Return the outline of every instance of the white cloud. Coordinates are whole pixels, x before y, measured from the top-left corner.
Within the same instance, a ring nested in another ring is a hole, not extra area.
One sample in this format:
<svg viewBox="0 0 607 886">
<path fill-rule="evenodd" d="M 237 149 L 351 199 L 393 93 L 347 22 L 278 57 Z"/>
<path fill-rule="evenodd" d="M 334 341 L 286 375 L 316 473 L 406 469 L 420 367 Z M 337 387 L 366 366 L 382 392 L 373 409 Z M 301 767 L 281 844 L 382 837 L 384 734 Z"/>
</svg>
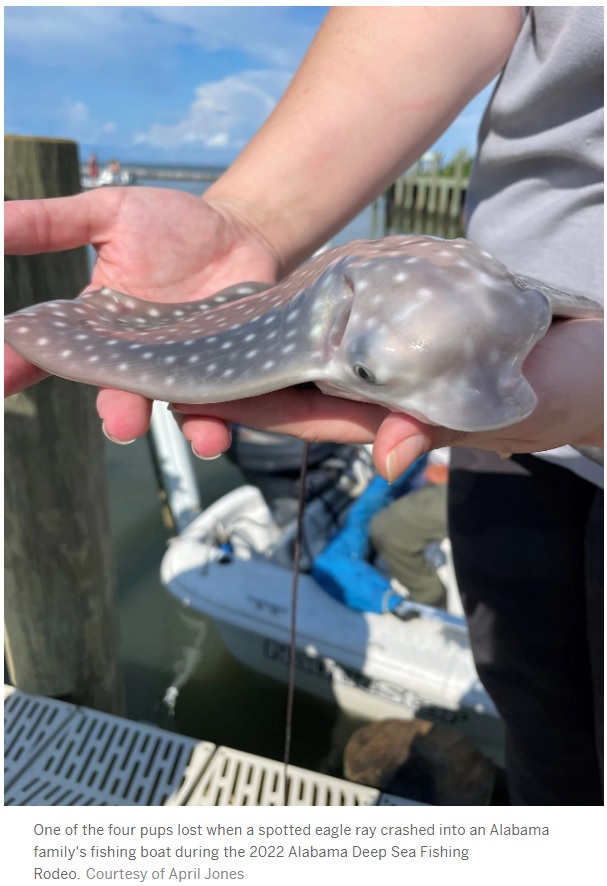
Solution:
<svg viewBox="0 0 607 886">
<path fill-rule="evenodd" d="M 265 7 L 255 6 L 245 7 L 215 6 L 199 7 L 153 7 L 153 13 L 157 20 L 182 29 L 182 36 L 209 51 L 225 49 L 237 49 L 254 58 L 263 60 L 266 64 L 279 67 L 297 67 L 314 35 L 316 28 L 294 20 L 288 7 Z"/>
<path fill-rule="evenodd" d="M 159 148 L 170 149 L 196 142 L 210 149 L 238 149 L 246 143 L 269 115 L 289 82 L 292 73 L 285 71 L 250 71 L 212 83 L 203 84 L 197 88 L 194 99 L 185 118 L 174 125 L 155 123 L 145 132 L 138 135 L 135 140 L 137 144 L 147 144 Z"/>
<path fill-rule="evenodd" d="M 116 122 L 111 121 L 101 122 L 94 118 L 85 102 L 67 99 L 60 108 L 56 115 L 60 122 L 67 137 L 90 144 L 94 144 L 103 139 L 103 136 L 113 134 L 117 128 Z"/>
<path fill-rule="evenodd" d="M 297 67 L 317 29 L 297 19 L 289 7 L 254 7 L 207 6 L 171 7 L 120 6 L 56 6 L 24 7 L 14 6 L 5 8 L 5 50 L 35 64 L 68 67 L 76 62 L 96 66 L 113 59 L 120 59 L 152 50 L 166 54 L 172 49 L 188 44 L 203 47 L 206 51 L 236 50 L 269 66 Z"/>
</svg>

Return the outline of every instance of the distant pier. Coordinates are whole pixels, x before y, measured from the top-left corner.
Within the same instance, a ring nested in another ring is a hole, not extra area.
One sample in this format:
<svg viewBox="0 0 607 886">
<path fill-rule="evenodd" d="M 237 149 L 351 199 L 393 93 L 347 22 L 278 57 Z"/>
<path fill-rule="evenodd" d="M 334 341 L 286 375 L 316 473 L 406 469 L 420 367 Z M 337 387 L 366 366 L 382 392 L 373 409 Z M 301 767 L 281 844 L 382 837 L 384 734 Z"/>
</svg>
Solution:
<svg viewBox="0 0 607 886">
<path fill-rule="evenodd" d="M 185 181 L 209 183 L 217 180 L 225 170 L 221 168 L 207 169 L 194 167 L 174 166 L 151 166 L 132 164 L 121 164 L 120 170 L 127 173 L 136 181 L 142 180 Z M 81 176 L 88 176 L 87 164 L 81 164 Z"/>
</svg>

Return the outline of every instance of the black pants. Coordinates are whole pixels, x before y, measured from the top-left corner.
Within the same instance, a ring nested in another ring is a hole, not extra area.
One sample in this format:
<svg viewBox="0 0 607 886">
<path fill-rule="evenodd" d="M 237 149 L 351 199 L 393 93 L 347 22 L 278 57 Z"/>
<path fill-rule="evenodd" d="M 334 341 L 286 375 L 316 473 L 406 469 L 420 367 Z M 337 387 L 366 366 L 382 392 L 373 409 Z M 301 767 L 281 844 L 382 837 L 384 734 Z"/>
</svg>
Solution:
<svg viewBox="0 0 607 886">
<path fill-rule="evenodd" d="M 603 491 L 562 468 L 532 456 L 517 456 L 504 462 L 492 453 L 454 448 L 449 483 L 449 527 L 456 573 L 469 625 L 477 672 L 505 721 L 507 735 L 506 758 L 510 801 L 517 805 L 602 805 L 603 692 Z"/>
</svg>

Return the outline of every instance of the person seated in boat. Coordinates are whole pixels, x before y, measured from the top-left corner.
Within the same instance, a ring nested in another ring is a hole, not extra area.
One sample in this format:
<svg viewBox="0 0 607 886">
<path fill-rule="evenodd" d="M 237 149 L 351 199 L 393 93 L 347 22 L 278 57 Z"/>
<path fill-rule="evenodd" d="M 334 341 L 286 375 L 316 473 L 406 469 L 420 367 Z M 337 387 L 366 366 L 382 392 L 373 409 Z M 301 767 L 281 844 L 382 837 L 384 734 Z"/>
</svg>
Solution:
<svg viewBox="0 0 607 886">
<path fill-rule="evenodd" d="M 373 550 L 388 566 L 391 574 L 406 590 L 411 600 L 421 604 L 444 608 L 446 604 L 446 590 L 435 568 L 428 560 L 426 551 L 433 542 L 441 542 L 447 535 L 447 505 L 448 449 L 442 448 L 431 453 L 424 473 L 425 485 L 402 496 L 377 513 L 372 520 L 369 534 Z"/>
<path fill-rule="evenodd" d="M 119 183 L 120 180 L 121 166 L 120 162 L 114 158 L 110 161 L 108 169 L 111 175 L 114 183 Z"/>
</svg>

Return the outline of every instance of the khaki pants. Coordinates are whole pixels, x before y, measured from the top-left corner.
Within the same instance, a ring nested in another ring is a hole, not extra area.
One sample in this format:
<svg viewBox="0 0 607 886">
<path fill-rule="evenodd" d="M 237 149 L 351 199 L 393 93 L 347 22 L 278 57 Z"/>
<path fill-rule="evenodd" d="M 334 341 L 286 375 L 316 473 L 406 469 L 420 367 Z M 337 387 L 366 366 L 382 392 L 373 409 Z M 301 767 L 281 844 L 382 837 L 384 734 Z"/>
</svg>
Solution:
<svg viewBox="0 0 607 886">
<path fill-rule="evenodd" d="M 447 484 L 430 484 L 399 498 L 373 518 L 370 529 L 370 538 L 375 551 L 387 562 L 393 576 L 408 589 L 413 601 L 434 606 L 444 606 L 446 601 L 445 590 L 435 570 L 425 561 L 424 550 L 432 541 L 440 541 L 447 536 Z"/>
</svg>

